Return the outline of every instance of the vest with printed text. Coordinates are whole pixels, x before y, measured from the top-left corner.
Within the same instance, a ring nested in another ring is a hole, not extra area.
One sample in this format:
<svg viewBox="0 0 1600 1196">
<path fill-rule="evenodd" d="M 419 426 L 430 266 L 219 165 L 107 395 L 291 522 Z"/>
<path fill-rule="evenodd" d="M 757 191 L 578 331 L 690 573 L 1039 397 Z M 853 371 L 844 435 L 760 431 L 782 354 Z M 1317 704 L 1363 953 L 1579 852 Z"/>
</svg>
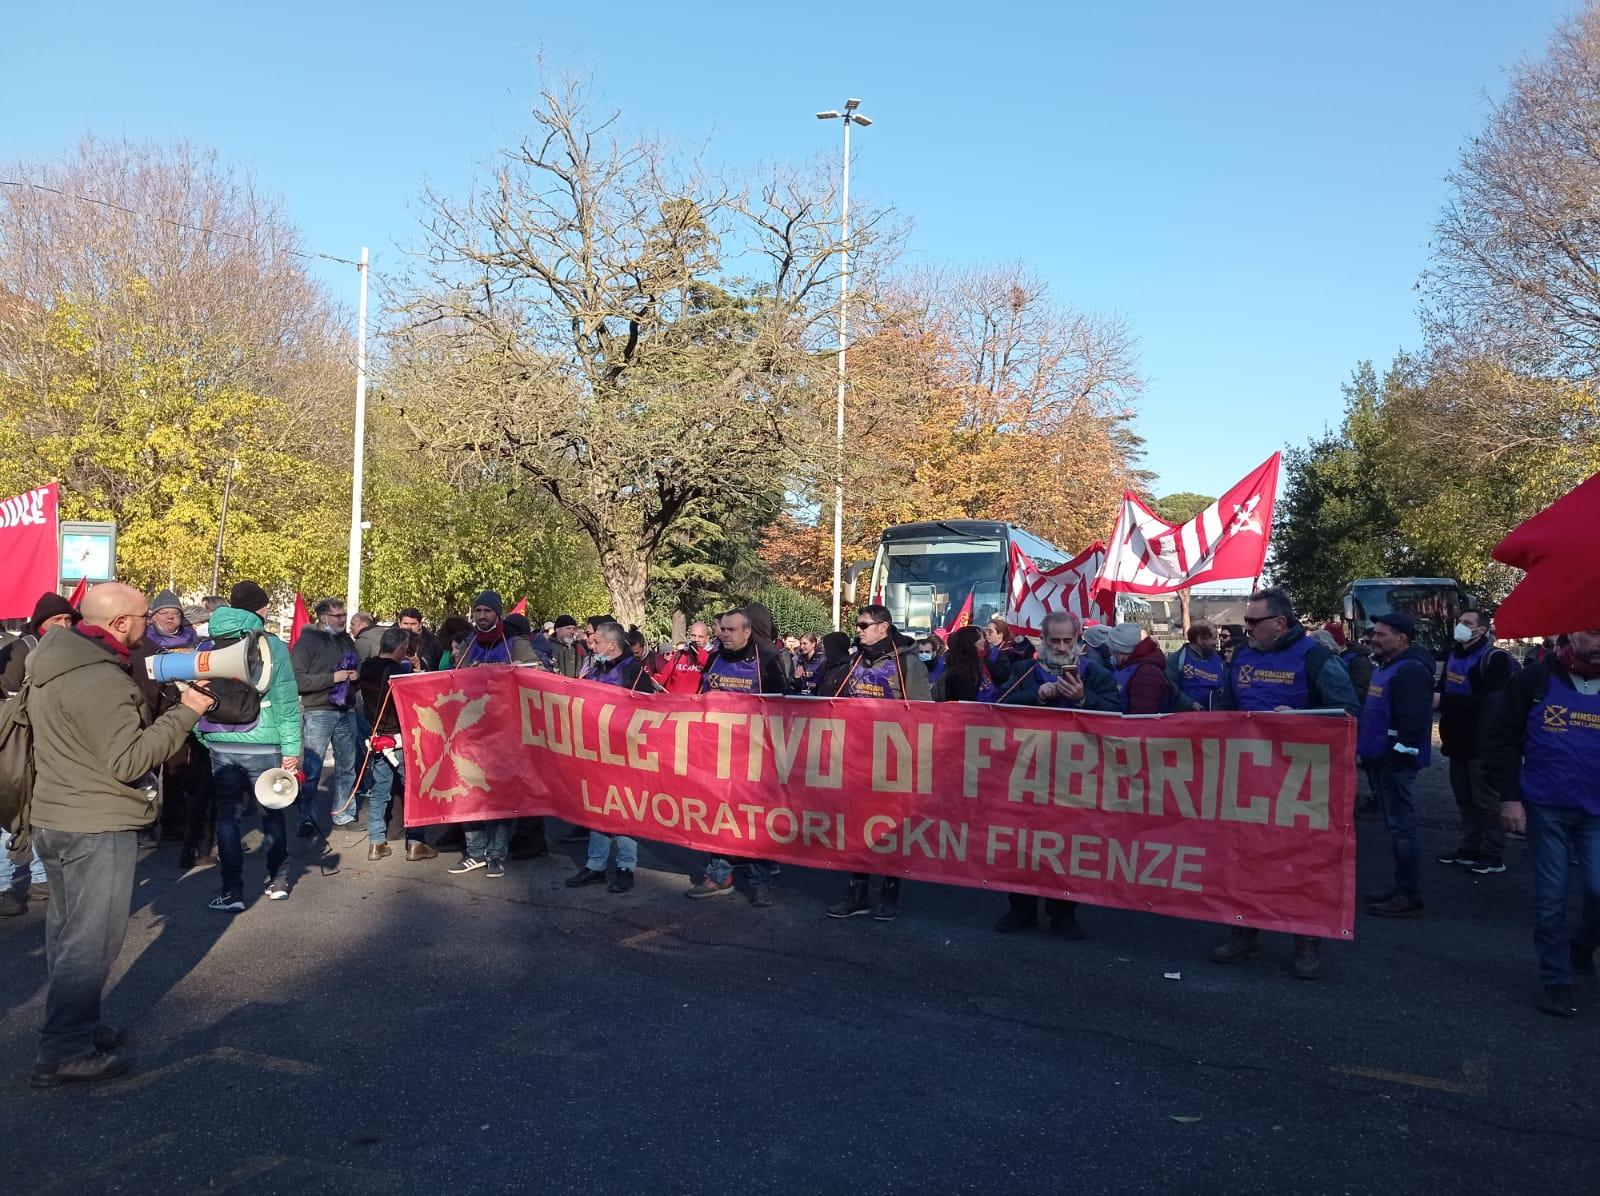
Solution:
<svg viewBox="0 0 1600 1196">
<path fill-rule="evenodd" d="M 1248 645 L 1237 650 L 1233 660 L 1231 677 L 1236 709 L 1248 711 L 1270 711 L 1280 706 L 1303 710 L 1309 706 L 1310 688 L 1307 660 L 1317 642 L 1308 636 L 1302 636 L 1281 651 L 1262 651 Z"/>
<path fill-rule="evenodd" d="M 1600 814 L 1600 718 L 1600 694 L 1584 695 L 1552 672 L 1543 699 L 1532 706 L 1527 717 L 1520 781 L 1524 800 L 1541 805 L 1577 808 L 1594 817 Z"/>
</svg>

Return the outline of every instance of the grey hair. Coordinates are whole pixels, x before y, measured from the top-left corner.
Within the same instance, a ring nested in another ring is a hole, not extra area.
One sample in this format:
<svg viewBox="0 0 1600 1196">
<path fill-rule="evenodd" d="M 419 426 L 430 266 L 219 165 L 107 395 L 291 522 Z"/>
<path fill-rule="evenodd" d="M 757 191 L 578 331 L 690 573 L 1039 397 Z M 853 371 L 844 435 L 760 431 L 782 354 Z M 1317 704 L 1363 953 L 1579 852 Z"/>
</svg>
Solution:
<svg viewBox="0 0 1600 1196">
<path fill-rule="evenodd" d="M 1040 625 L 1042 633 L 1047 634 L 1051 625 L 1061 623 L 1070 623 L 1074 636 L 1080 635 L 1083 628 L 1082 618 L 1074 612 L 1064 610 L 1051 612 L 1045 616 Z"/>
<path fill-rule="evenodd" d="M 1269 617 L 1283 616 L 1291 625 L 1297 619 L 1292 601 L 1285 589 L 1277 586 L 1271 586 L 1254 592 L 1250 597 L 1250 602 L 1261 602 L 1267 605 Z"/>
</svg>

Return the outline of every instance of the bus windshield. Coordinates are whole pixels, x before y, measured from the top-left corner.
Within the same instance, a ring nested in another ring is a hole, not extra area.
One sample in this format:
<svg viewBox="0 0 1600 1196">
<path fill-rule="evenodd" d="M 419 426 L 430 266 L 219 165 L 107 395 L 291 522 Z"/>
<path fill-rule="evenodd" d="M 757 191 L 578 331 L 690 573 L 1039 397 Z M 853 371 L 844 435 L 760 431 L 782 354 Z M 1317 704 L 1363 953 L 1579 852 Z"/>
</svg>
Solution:
<svg viewBox="0 0 1600 1196">
<path fill-rule="evenodd" d="M 896 625 L 914 634 L 948 624 L 972 594 L 972 616 L 974 624 L 1005 608 L 1005 589 L 1008 558 L 1005 542 L 998 539 L 951 539 L 943 540 L 899 540 L 882 542 L 874 569 L 872 591 L 890 611 Z"/>
<path fill-rule="evenodd" d="M 1465 604 L 1464 595 L 1457 583 L 1401 579 L 1356 581 L 1347 589 L 1346 616 L 1353 624 L 1365 631 L 1375 617 L 1387 613 L 1403 612 L 1410 615 L 1417 624 L 1416 643 L 1442 659 L 1449 651 L 1453 626 Z"/>
</svg>

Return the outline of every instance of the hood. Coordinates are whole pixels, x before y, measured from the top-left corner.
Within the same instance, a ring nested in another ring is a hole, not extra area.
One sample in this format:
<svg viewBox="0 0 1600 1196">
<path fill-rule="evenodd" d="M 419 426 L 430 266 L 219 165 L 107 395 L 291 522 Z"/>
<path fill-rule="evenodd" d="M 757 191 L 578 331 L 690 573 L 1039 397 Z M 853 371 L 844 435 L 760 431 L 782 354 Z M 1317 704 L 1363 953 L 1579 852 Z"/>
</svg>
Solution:
<svg viewBox="0 0 1600 1196">
<path fill-rule="evenodd" d="M 1163 667 L 1165 663 L 1165 655 L 1161 650 L 1158 643 L 1153 638 L 1144 638 L 1126 658 L 1125 665 L 1134 665 L 1152 663 Z"/>
<path fill-rule="evenodd" d="M 262 620 L 252 612 L 232 607 L 222 607 L 211 614 L 208 626 L 208 636 L 217 637 L 248 631 L 264 629 Z"/>
<path fill-rule="evenodd" d="M 750 602 L 743 609 L 751 625 L 752 631 L 757 638 L 767 643 L 774 643 L 777 639 L 775 620 L 768 607 L 759 602 Z"/>
<path fill-rule="evenodd" d="M 93 665 L 112 664 L 125 673 L 122 662 L 105 648 L 70 628 L 57 628 L 50 630 L 27 657 L 28 674 L 34 684 L 42 686 L 70 672 Z"/>
</svg>

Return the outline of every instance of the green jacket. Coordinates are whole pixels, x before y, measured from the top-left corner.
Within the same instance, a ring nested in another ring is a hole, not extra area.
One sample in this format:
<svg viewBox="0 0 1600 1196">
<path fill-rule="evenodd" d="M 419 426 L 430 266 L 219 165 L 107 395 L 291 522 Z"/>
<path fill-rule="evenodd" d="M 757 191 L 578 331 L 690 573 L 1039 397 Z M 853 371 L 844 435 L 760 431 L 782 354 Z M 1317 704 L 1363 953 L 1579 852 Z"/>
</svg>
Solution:
<svg viewBox="0 0 1600 1196">
<path fill-rule="evenodd" d="M 150 824 L 155 815 L 154 797 L 134 784 L 160 766 L 180 747 L 197 720 L 194 712 L 180 705 L 147 725 L 148 710 L 122 659 L 69 627 L 50 630 L 28 657 L 29 711 L 32 727 L 36 776 L 30 813 L 33 826 L 66 832 L 97 833 L 136 830 Z"/>
<path fill-rule="evenodd" d="M 279 637 L 268 635 L 266 641 L 271 655 L 272 673 L 268 692 L 262 696 L 259 722 L 251 730 L 238 732 L 196 731 L 196 737 L 206 746 L 236 744 L 277 745 L 283 758 L 300 757 L 302 748 L 301 708 L 297 682 L 288 647 Z M 221 607 L 211 615 L 207 634 L 212 637 L 230 635 L 242 631 L 263 630 L 262 621 L 253 613 L 230 607 Z"/>
</svg>

